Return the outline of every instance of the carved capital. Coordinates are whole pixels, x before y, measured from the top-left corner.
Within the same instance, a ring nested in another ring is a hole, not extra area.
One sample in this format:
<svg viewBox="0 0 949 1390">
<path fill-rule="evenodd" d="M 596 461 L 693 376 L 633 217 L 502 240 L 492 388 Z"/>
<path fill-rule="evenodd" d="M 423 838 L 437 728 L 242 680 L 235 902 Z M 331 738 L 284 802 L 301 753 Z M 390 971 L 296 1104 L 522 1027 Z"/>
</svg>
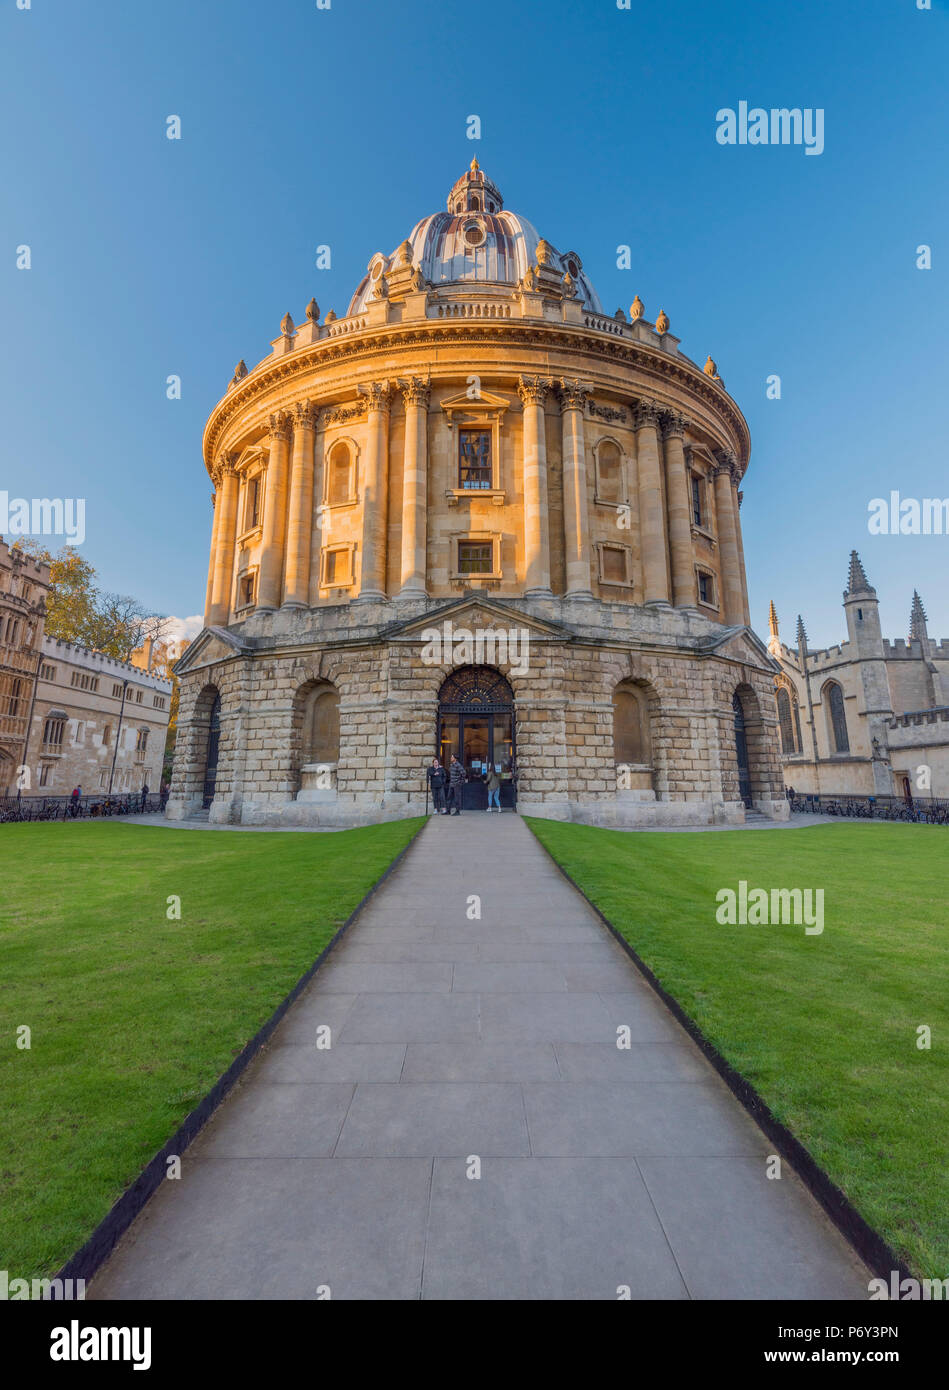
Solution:
<svg viewBox="0 0 949 1390">
<path fill-rule="evenodd" d="M 678 411 L 669 410 L 662 412 L 661 421 L 663 439 L 676 437 L 681 438 L 690 422 L 686 416 Z"/>
<path fill-rule="evenodd" d="M 413 405 L 427 410 L 429 405 L 431 392 L 429 383 L 419 377 L 399 378 L 399 385 L 405 406 Z"/>
<path fill-rule="evenodd" d="M 269 432 L 272 441 L 277 440 L 289 441 L 291 435 L 292 423 L 291 415 L 285 409 L 270 414 L 269 419 Z"/>
<path fill-rule="evenodd" d="M 551 378 L 536 376 L 521 376 L 518 380 L 517 390 L 522 403 L 525 407 L 529 404 L 543 406 L 549 393 L 554 385 Z"/>
<path fill-rule="evenodd" d="M 592 392 L 592 386 L 577 379 L 561 378 L 557 390 L 562 411 L 573 409 L 583 410 L 587 400 Z"/>
<path fill-rule="evenodd" d="M 368 411 L 371 413 L 375 411 L 388 413 L 391 407 L 392 389 L 388 381 L 382 381 L 359 385 L 357 389 L 360 394 L 366 397 Z"/>
<path fill-rule="evenodd" d="M 719 449 L 714 452 L 717 462 L 714 476 L 727 475 L 736 487 L 740 480 L 741 474 L 737 458 L 731 450 Z"/>
<path fill-rule="evenodd" d="M 318 421 L 319 409 L 308 400 L 295 403 L 292 409 L 294 426 L 298 428 L 315 429 Z"/>
<path fill-rule="evenodd" d="M 635 402 L 633 409 L 634 427 L 637 430 L 648 427 L 657 430 L 660 416 L 660 409 L 657 403 L 651 398 L 641 398 Z"/>
</svg>

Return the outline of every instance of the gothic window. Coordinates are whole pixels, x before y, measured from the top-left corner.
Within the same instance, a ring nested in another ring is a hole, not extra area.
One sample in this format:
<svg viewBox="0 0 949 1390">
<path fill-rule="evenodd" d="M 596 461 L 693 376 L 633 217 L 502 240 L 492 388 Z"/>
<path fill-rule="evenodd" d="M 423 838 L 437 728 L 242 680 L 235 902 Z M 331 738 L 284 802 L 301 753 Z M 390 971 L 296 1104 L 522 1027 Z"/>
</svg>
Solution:
<svg viewBox="0 0 949 1390">
<path fill-rule="evenodd" d="M 111 725 L 107 723 L 104 727 L 102 737 L 102 748 L 109 748 L 111 741 Z"/>
<path fill-rule="evenodd" d="M 621 505 L 625 500 L 622 453 L 617 443 L 612 440 L 604 440 L 598 445 L 595 456 L 595 491 L 596 501 L 613 505 Z"/>
<path fill-rule="evenodd" d="M 786 689 L 780 688 L 777 693 L 777 703 L 782 749 L 783 755 L 791 755 L 796 752 L 790 695 Z"/>
<path fill-rule="evenodd" d="M 824 694 L 827 701 L 828 719 L 828 729 L 833 749 L 836 753 L 848 753 L 850 749 L 843 692 L 841 686 L 835 682 L 831 682 L 824 688 Z"/>
<path fill-rule="evenodd" d="M 14 677 L 11 682 L 8 698 L 8 707 L 6 712 L 8 716 L 16 716 L 19 710 L 21 693 L 21 679 Z"/>
<path fill-rule="evenodd" d="M 66 721 L 65 717 L 49 716 L 45 721 L 43 737 L 43 747 L 60 751 L 62 746 Z"/>
<path fill-rule="evenodd" d="M 645 692 L 633 683 L 624 682 L 616 687 L 613 697 L 613 721 L 614 757 L 617 765 L 647 765 L 651 762 L 648 706 Z"/>
<path fill-rule="evenodd" d="M 460 429 L 459 434 L 459 488 L 469 490 L 492 489 L 491 430 L 469 429 Z"/>
</svg>

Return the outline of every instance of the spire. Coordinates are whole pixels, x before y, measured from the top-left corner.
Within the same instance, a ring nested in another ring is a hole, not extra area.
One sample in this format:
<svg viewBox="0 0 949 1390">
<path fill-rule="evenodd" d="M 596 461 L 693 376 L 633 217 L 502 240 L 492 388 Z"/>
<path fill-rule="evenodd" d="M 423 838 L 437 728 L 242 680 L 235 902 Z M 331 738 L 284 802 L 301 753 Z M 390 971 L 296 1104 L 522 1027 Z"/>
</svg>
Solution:
<svg viewBox="0 0 949 1390">
<path fill-rule="evenodd" d="M 928 637 L 927 626 L 927 616 L 921 599 L 918 592 L 914 589 L 911 611 L 909 641 L 923 641 Z"/>
<path fill-rule="evenodd" d="M 777 638 L 779 634 L 778 617 L 773 599 L 769 605 L 769 628 L 771 636 Z"/>
<path fill-rule="evenodd" d="M 805 651 L 807 647 L 807 636 L 802 616 L 798 614 L 797 621 L 797 626 L 796 633 L 798 646 L 801 651 Z"/>
<path fill-rule="evenodd" d="M 848 586 L 845 596 L 861 593 L 875 593 L 867 578 L 862 563 L 856 550 L 851 550 L 848 579 Z"/>
</svg>

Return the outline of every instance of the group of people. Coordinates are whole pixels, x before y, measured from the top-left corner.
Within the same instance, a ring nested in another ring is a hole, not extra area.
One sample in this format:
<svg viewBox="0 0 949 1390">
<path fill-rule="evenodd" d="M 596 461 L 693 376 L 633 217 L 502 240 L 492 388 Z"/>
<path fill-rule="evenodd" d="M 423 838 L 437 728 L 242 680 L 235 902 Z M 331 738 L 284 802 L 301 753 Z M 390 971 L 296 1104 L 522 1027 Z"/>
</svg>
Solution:
<svg viewBox="0 0 949 1390">
<path fill-rule="evenodd" d="M 447 768 L 442 765 L 438 757 L 434 757 L 427 771 L 428 784 L 432 795 L 435 814 L 461 814 L 462 789 L 466 779 L 466 772 L 461 762 L 452 754 Z M 495 810 L 501 814 L 500 797 L 501 778 L 495 767 L 491 764 L 484 779 L 488 794 L 487 812 Z"/>
</svg>

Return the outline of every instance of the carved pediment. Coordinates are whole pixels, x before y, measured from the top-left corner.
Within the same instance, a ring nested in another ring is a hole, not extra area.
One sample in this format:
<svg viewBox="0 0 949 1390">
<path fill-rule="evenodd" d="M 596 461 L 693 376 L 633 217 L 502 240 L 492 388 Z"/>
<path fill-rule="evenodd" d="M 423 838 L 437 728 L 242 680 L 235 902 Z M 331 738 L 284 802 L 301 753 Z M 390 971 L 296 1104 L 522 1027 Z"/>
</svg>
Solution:
<svg viewBox="0 0 949 1390">
<path fill-rule="evenodd" d="M 176 664 L 175 673 L 179 676 L 247 653 L 251 649 L 224 628 L 212 627 L 203 630 L 196 639 L 190 643 L 184 654 Z"/>
<path fill-rule="evenodd" d="M 722 636 L 712 640 L 708 645 L 707 650 L 714 651 L 715 655 L 773 673 L 780 672 L 780 664 L 771 657 L 764 642 L 748 627 L 728 629 Z"/>
<path fill-rule="evenodd" d="M 463 392 L 442 401 L 441 408 L 447 417 L 450 426 L 482 423 L 499 419 L 510 406 L 510 402 L 502 397 L 483 391 L 475 396 Z"/>
</svg>

